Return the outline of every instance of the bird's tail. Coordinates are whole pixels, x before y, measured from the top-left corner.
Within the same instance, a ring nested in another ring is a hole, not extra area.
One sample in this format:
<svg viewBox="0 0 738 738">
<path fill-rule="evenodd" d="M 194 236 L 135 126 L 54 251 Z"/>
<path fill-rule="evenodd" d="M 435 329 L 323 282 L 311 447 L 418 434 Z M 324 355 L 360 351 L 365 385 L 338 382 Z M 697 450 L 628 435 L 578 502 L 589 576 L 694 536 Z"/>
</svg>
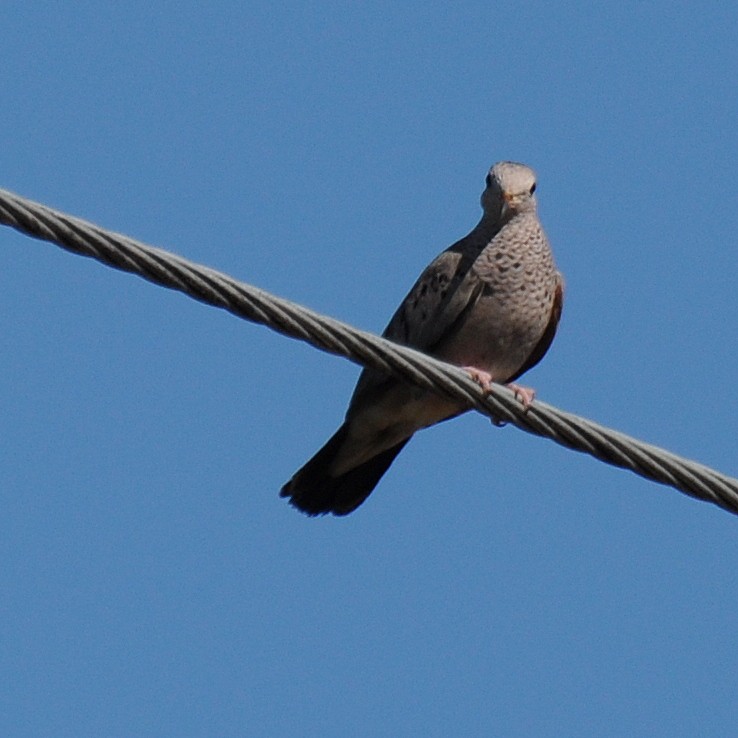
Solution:
<svg viewBox="0 0 738 738">
<path fill-rule="evenodd" d="M 347 435 L 345 423 L 327 442 L 281 489 L 280 497 L 290 497 L 290 502 L 294 507 L 311 516 L 329 513 L 337 515 L 346 515 L 358 507 L 369 495 L 409 439 L 405 439 L 396 445 L 385 450 L 356 467 L 338 476 L 332 476 L 329 471 Z"/>
</svg>

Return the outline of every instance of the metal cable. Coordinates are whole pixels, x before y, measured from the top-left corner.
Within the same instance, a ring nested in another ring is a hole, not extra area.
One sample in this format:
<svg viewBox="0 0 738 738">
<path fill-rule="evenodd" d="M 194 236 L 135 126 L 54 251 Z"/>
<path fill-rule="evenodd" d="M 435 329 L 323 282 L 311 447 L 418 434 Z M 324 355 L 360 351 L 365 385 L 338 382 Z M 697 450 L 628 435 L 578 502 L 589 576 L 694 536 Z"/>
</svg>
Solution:
<svg viewBox="0 0 738 738">
<path fill-rule="evenodd" d="M 325 351 L 345 357 L 359 364 L 396 375 L 413 384 L 464 402 L 497 422 L 508 422 L 527 432 L 551 439 L 566 447 L 589 454 L 606 463 L 621 467 L 738 514 L 738 480 L 654 446 L 572 414 L 564 412 L 538 400 L 526 411 L 508 388 L 498 385 L 485 397 L 478 385 L 461 369 L 328 317 L 160 249 L 149 246 L 0 189 L 0 221 L 27 235 L 54 243 L 72 252 L 94 258 L 112 267 L 136 274 L 154 283 L 180 291 L 198 300 L 226 310 L 242 318 L 265 325 L 287 336 L 302 340 Z"/>
</svg>

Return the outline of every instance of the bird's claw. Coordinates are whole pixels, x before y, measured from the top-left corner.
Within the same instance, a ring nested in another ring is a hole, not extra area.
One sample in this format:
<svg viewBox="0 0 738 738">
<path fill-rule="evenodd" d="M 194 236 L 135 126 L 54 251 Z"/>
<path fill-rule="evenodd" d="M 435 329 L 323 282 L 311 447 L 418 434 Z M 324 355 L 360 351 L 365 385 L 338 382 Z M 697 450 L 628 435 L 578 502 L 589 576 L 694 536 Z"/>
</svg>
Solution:
<svg viewBox="0 0 738 738">
<path fill-rule="evenodd" d="M 521 386 L 513 383 L 510 383 L 505 386 L 512 391 L 513 391 L 515 398 L 520 401 L 523 406 L 524 411 L 527 411 L 530 407 L 535 397 L 535 390 L 531 388 Z M 502 427 L 506 425 L 508 421 L 494 417 L 490 418 L 491 423 L 497 427 Z"/>
<path fill-rule="evenodd" d="M 493 379 L 491 374 L 485 371 L 472 366 L 461 367 L 469 376 L 474 381 L 480 386 L 485 395 L 491 393 Z M 513 392 L 516 399 L 520 401 L 526 411 L 530 408 L 535 398 L 536 393 L 534 389 L 513 383 L 509 383 L 505 386 Z M 491 418 L 491 422 L 496 426 L 501 427 L 505 425 L 506 421 L 496 418 Z"/>
<path fill-rule="evenodd" d="M 513 391 L 515 396 L 523 405 L 526 410 L 531 406 L 536 394 L 535 390 L 531 388 L 518 385 L 513 383 L 506 384 L 506 386 Z"/>
<path fill-rule="evenodd" d="M 492 390 L 493 377 L 490 373 L 472 366 L 461 367 L 469 376 L 474 381 L 479 385 L 485 394 L 489 394 Z M 506 387 L 513 391 L 515 396 L 523 405 L 527 410 L 531 405 L 536 395 L 535 389 L 512 383 L 507 383 Z"/>
<path fill-rule="evenodd" d="M 480 386 L 485 395 L 491 393 L 492 389 L 492 375 L 485 371 L 472 366 L 466 366 L 461 368 L 470 376 L 470 378 Z"/>
</svg>

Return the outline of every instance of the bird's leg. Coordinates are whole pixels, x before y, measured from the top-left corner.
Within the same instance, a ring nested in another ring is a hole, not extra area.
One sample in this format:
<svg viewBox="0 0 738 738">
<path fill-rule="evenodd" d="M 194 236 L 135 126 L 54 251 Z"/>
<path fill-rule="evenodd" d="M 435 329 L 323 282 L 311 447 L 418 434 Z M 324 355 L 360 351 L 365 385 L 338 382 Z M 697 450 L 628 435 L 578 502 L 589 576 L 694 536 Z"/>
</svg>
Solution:
<svg viewBox="0 0 738 738">
<path fill-rule="evenodd" d="M 536 394 L 535 390 L 531 388 L 518 385 L 513 383 L 506 384 L 506 386 L 513 391 L 516 398 L 520 400 L 526 410 L 531 406 Z"/>
</svg>

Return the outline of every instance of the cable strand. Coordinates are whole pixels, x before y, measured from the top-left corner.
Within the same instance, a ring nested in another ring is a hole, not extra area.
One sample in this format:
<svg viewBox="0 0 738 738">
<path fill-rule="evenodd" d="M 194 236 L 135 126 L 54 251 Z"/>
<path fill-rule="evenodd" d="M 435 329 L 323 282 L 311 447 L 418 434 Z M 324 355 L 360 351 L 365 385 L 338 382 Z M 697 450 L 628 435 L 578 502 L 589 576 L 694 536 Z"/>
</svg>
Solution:
<svg viewBox="0 0 738 738">
<path fill-rule="evenodd" d="M 713 503 L 738 515 L 738 480 L 652 445 L 538 401 L 526 411 L 508 388 L 496 384 L 486 397 L 477 384 L 459 368 L 442 362 L 418 351 L 389 341 L 232 278 L 218 271 L 132 239 L 0 189 L 0 222 L 26 235 L 55 244 L 71 252 L 92 258 L 114 268 L 140 276 L 154 283 L 183 293 L 199 301 L 228 311 L 241 318 L 264 325 L 286 336 L 303 341 L 317 348 L 379 371 L 395 375 L 408 382 L 464 403 L 492 419 L 496 424 L 510 423 L 529 433 L 552 440 L 567 448 L 588 454 L 603 462 L 629 470 L 643 477 L 672 487 L 690 496 Z"/>
</svg>

